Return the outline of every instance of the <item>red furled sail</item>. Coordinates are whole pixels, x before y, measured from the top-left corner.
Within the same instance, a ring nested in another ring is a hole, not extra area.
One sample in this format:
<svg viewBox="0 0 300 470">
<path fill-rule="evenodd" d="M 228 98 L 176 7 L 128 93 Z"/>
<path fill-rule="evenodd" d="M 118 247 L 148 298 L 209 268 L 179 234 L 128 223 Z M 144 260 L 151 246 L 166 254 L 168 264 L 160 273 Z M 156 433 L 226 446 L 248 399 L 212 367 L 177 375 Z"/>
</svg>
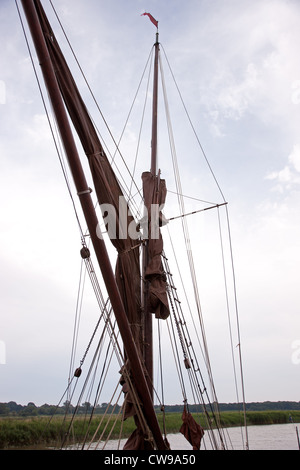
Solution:
<svg viewBox="0 0 300 470">
<path fill-rule="evenodd" d="M 166 286 L 166 280 L 161 258 L 163 250 L 163 242 L 161 234 L 160 227 L 163 223 L 163 217 L 161 213 L 161 209 L 164 204 L 167 192 L 166 187 L 165 180 L 153 175 L 150 171 L 142 174 L 144 199 L 148 215 L 148 243 L 149 247 L 148 252 L 149 259 L 144 278 L 150 282 L 149 303 L 149 310 L 154 313 L 156 318 L 165 319 L 169 316 L 169 309 Z"/>
<path fill-rule="evenodd" d="M 184 410 L 182 416 L 183 423 L 180 429 L 180 431 L 188 441 L 193 446 L 193 450 L 200 450 L 201 441 L 204 434 L 204 430 L 195 420 L 191 414 L 186 410 L 186 406 L 184 406 Z"/>
</svg>

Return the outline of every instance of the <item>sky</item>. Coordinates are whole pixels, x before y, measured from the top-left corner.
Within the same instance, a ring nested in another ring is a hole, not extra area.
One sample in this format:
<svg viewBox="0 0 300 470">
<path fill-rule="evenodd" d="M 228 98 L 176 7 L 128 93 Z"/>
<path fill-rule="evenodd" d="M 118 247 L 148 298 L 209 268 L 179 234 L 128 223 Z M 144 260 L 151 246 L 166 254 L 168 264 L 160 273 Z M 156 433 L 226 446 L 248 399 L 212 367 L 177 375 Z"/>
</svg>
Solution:
<svg viewBox="0 0 300 470">
<path fill-rule="evenodd" d="M 300 238 L 300 86 L 299 33 L 300 3 L 295 0 L 163 0 L 110 0 L 52 0 L 112 132 L 118 139 L 155 38 L 155 28 L 142 13 L 149 12 L 159 21 L 160 42 L 165 50 L 200 141 L 228 204 L 234 257 L 246 401 L 299 401 L 300 343 L 299 290 Z M 1 259 L 0 282 L 0 402 L 56 404 L 65 388 L 68 371 L 80 267 L 78 229 L 48 126 L 16 8 L 15 1 L 1 0 L 0 5 L 0 162 L 0 255 Z M 184 186 L 191 197 L 220 202 L 220 194 L 210 193 L 209 178 L 201 174 L 203 164 L 194 158 L 190 134 L 179 137 L 179 158 Z M 224 367 L 222 346 L 223 326 L 216 318 L 206 315 L 220 402 L 237 401 L 228 386 L 228 377 Z M 86 341 L 97 318 L 97 310 L 90 295 L 85 305 Z M 138 132 L 133 117 L 125 136 L 124 151 L 132 154 Z M 210 262 L 200 263 L 204 270 L 204 278 L 214 280 Z M 167 178 L 170 167 L 160 152 L 159 164 Z M 175 393 L 168 403 L 181 402 Z M 199 230 L 211 235 L 204 223 Z M 167 216 L 176 214 L 166 205 Z M 174 130 L 182 129 L 175 119 Z M 53 18 L 48 2 L 43 3 Z M 169 190 L 175 189 L 170 181 Z"/>
</svg>

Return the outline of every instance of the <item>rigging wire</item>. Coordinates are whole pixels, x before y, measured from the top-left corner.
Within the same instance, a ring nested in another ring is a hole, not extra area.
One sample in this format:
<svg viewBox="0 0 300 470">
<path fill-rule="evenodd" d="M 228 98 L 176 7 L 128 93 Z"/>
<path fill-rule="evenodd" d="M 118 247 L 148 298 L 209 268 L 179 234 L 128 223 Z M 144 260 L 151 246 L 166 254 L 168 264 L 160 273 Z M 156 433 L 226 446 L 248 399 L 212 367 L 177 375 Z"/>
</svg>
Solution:
<svg viewBox="0 0 300 470">
<path fill-rule="evenodd" d="M 71 354 L 69 370 L 69 375 L 68 382 L 71 383 L 71 377 L 74 376 L 74 369 L 75 357 L 77 345 L 79 330 L 80 319 L 84 288 L 86 270 L 83 272 L 84 265 L 83 260 L 81 261 L 78 290 L 76 305 L 74 322 L 73 333 L 72 345 L 71 350 Z"/>
<path fill-rule="evenodd" d="M 231 349 L 231 354 L 232 358 L 233 368 L 235 387 L 236 391 L 237 403 L 240 403 L 238 387 L 236 366 L 234 352 L 231 320 L 229 302 L 229 296 L 227 282 L 226 268 L 225 264 L 224 253 L 223 237 L 220 216 L 220 212 L 218 207 L 218 219 L 221 251 L 223 270 L 224 284 L 227 312 L 227 316 L 229 328 L 229 332 Z M 247 434 L 247 423 L 244 423 L 246 432 Z M 246 437 L 246 448 L 248 440 Z M 242 437 L 243 439 L 243 434 Z"/>
<path fill-rule="evenodd" d="M 23 32 L 28 50 L 31 62 L 36 80 L 45 112 L 48 122 L 53 140 L 59 160 L 68 191 L 70 197 L 77 222 L 81 238 L 84 236 L 79 217 L 76 207 L 67 175 L 66 171 L 66 167 L 63 160 L 63 157 L 59 150 L 59 146 L 57 142 L 51 121 L 49 111 L 48 111 L 41 85 L 35 65 L 32 54 L 24 24 L 18 4 L 17 0 L 15 0 L 15 3 L 20 21 Z"/>
<path fill-rule="evenodd" d="M 211 387 L 213 383 L 209 357 L 207 341 L 203 319 L 199 293 L 196 280 L 196 276 L 194 262 L 190 242 L 190 237 L 188 231 L 187 221 L 183 218 L 182 221 L 182 225 L 185 241 L 186 252 L 189 262 L 190 273 L 193 286 L 194 293 L 198 315 L 200 325 L 201 329 L 204 349 L 206 358 L 207 368 L 210 377 Z M 182 191 L 180 177 L 173 133 L 167 97 L 163 71 L 162 67 L 161 58 L 159 57 L 161 76 L 167 123 L 173 167 L 177 190 L 178 194 L 182 194 Z M 181 214 L 185 213 L 183 198 L 179 197 L 178 198 L 179 205 L 181 209 Z"/>
<path fill-rule="evenodd" d="M 139 131 L 138 139 L 135 158 L 133 169 L 131 187 L 130 185 L 129 197 L 131 197 L 132 186 L 134 180 L 135 172 L 139 150 L 141 138 L 141 134 L 145 115 L 147 100 L 148 93 L 150 82 L 151 67 L 149 67 L 149 71 L 146 90 L 143 108 L 141 123 Z M 152 59 L 154 51 L 154 46 L 153 46 L 144 70 L 140 83 L 130 110 L 124 126 L 124 128 L 121 135 L 119 143 L 120 145 L 120 142 L 130 115 L 138 93 L 146 68 L 150 59 Z M 151 65 L 152 61 L 150 61 Z"/>
<path fill-rule="evenodd" d="M 147 426 L 144 417 L 128 370 L 124 356 L 122 352 L 117 338 L 118 334 L 115 330 L 116 322 L 114 327 L 112 324 L 111 319 L 111 308 L 108 308 L 107 302 L 104 306 L 104 299 L 90 258 L 85 259 L 87 266 L 87 270 L 89 275 L 102 313 L 101 316 L 105 319 L 105 324 L 101 334 L 101 337 L 96 348 L 96 351 L 94 355 L 83 387 L 72 419 L 66 436 L 70 434 L 72 424 L 78 409 L 92 372 L 92 371 L 96 364 L 96 360 L 99 354 L 100 348 L 104 343 L 104 331 L 109 331 L 109 345 L 112 345 L 116 357 L 119 364 L 119 368 L 122 369 L 122 374 L 125 378 L 136 404 L 136 411 L 142 425 L 146 430 Z M 108 364 L 106 368 L 106 373 L 102 372 L 99 382 L 95 400 L 94 401 L 94 407 L 95 407 L 99 398 L 102 378 L 107 374 L 108 368 Z M 80 365 L 82 365 L 95 334 L 94 332 Z M 98 329 L 99 320 L 96 327 Z"/>
<path fill-rule="evenodd" d="M 165 410 L 164 389 L 163 370 L 162 353 L 161 332 L 161 323 L 159 318 L 157 322 L 158 337 L 158 341 L 159 359 L 159 366 L 158 370 L 160 370 L 161 393 L 161 399 L 162 403 L 161 410 L 163 413 L 163 429 L 165 437 L 167 436 L 165 417 Z"/>
<path fill-rule="evenodd" d="M 171 193 L 176 195 L 180 197 L 189 199 L 204 203 L 210 204 L 212 205 L 216 205 L 216 202 L 209 201 L 200 199 L 195 197 L 190 196 L 178 193 L 177 191 L 173 191 L 168 188 L 168 193 Z M 223 205 L 225 204 L 221 204 L 219 205 Z"/>
<path fill-rule="evenodd" d="M 187 369 L 192 391 L 197 397 L 197 401 L 194 396 L 194 403 L 200 403 L 203 411 L 209 433 L 208 435 L 213 447 L 217 448 L 218 447 L 212 427 L 213 421 L 216 425 L 223 446 L 222 432 L 218 417 L 216 416 L 208 394 L 198 361 L 197 355 L 194 349 L 192 341 L 182 309 L 181 302 L 178 297 L 177 290 L 173 282 L 167 259 L 164 258 L 165 271 L 168 281 L 169 288 L 168 292 L 168 296 L 172 311 L 171 324 L 175 323 L 177 333 L 177 337 L 183 354 L 183 361 L 186 369 Z M 176 347 L 176 355 L 182 383 L 184 384 L 183 374 L 177 346 Z M 188 405 L 187 395 L 184 385 L 184 402 Z M 209 416 L 207 409 L 208 406 L 214 420 L 212 420 Z M 174 341 L 176 344 L 174 329 L 172 326 Z M 205 396 L 207 404 L 203 401 Z"/>
<path fill-rule="evenodd" d="M 212 168 L 208 160 L 208 158 L 201 143 L 196 131 L 192 122 L 185 104 L 181 93 L 174 75 L 169 62 L 165 51 L 162 45 L 162 49 L 164 53 L 166 61 L 168 65 L 170 72 L 172 76 L 180 98 L 185 111 L 189 122 L 193 131 L 200 148 L 207 164 L 218 188 L 224 202 L 226 201 L 225 197 L 221 189 L 220 185 Z"/>
<path fill-rule="evenodd" d="M 97 390 L 96 391 L 94 400 L 94 404 L 90 413 L 88 424 L 86 431 L 85 437 L 82 444 L 83 449 L 88 438 L 89 432 L 94 414 L 99 401 L 99 399 L 103 389 L 109 368 L 110 367 L 114 352 L 111 348 L 112 342 L 108 341 L 108 345 L 103 362 L 102 370 L 98 382 Z M 93 377 L 93 381 L 90 386 L 90 397 L 91 395 L 95 380 L 100 358 L 99 354 L 97 367 L 95 367 Z M 114 395 L 113 393 L 109 405 L 110 405 Z M 88 403 L 90 400 L 88 397 Z M 121 389 L 120 396 L 122 392 Z M 119 402 L 117 400 L 116 404 Z M 105 346 L 103 343 L 103 347 Z M 119 381 L 118 384 L 119 386 Z"/>
<path fill-rule="evenodd" d="M 126 124 L 127 123 L 139 91 L 145 72 L 151 56 L 151 51 L 149 56 L 136 93 L 132 103 L 128 117 L 127 117 L 125 125 L 118 143 L 117 143 L 105 118 L 102 112 L 99 104 L 84 72 L 81 66 L 77 56 L 72 46 L 64 27 L 54 6 L 51 0 L 49 0 L 55 15 L 65 38 L 72 54 L 77 64 L 81 74 L 91 95 L 92 98 L 101 117 L 115 146 L 115 151 L 113 156 L 111 156 L 111 165 L 113 165 L 115 159 L 116 153 L 118 153 L 130 177 L 131 181 L 131 186 L 134 185 L 139 193 L 140 190 L 134 180 L 134 178 L 120 149 L 120 143 L 125 130 Z M 116 167 L 121 179 L 128 191 L 128 200 L 130 199 L 131 189 L 129 191 L 126 183 L 120 170 Z M 100 135 L 98 129 L 94 122 L 95 127 Z M 107 145 L 106 147 L 106 148 L 110 155 Z M 103 138 L 100 139 L 104 142 Z"/>
<path fill-rule="evenodd" d="M 181 187 L 177 161 L 175 147 L 170 118 L 163 73 L 161 59 L 160 60 L 160 65 L 162 80 L 162 84 L 164 96 L 168 127 L 169 137 L 174 169 L 178 197 L 180 201 L 180 207 L 184 208 L 183 201 Z M 234 292 L 236 312 L 236 318 L 238 334 L 238 338 L 240 370 L 242 386 L 244 413 L 244 424 L 246 432 L 246 446 L 248 449 L 248 441 L 246 419 L 245 406 L 244 385 L 243 380 L 242 361 L 240 345 L 241 345 L 237 303 L 236 287 L 234 270 L 232 248 L 230 230 L 228 212 L 227 206 L 226 208 L 226 213 L 229 237 L 230 239 L 230 251 L 232 268 L 234 283 Z M 164 50 L 166 59 L 181 100 L 194 133 L 204 157 L 215 181 L 222 197 L 225 205 L 227 205 L 224 195 L 213 171 L 209 163 L 206 155 L 194 128 L 176 81 L 165 52 Z M 187 251 L 191 252 L 190 247 L 190 239 L 188 235 L 187 226 L 184 226 L 184 232 L 186 229 L 186 241 Z M 191 272 L 194 279 L 194 268 L 192 258 L 192 254 L 189 258 Z M 211 384 L 214 389 L 210 365 L 209 367 L 209 373 L 211 376 Z M 205 350 L 207 353 L 205 333 L 203 335 Z M 217 204 L 218 214 L 219 216 L 219 204 Z M 185 217 L 183 215 L 178 217 Z M 214 402 L 218 403 L 217 400 Z M 194 213 L 199 211 L 195 211 Z"/>
<path fill-rule="evenodd" d="M 122 392 L 121 390 L 120 392 L 113 408 L 112 408 L 110 417 L 107 421 L 101 433 L 96 444 L 97 445 L 92 447 L 94 448 L 92 449 L 97 450 L 103 438 L 105 432 L 108 426 L 116 408 L 116 406 L 121 396 Z M 110 406 L 111 406 L 111 401 L 107 406 L 107 407 L 104 414 L 97 427 L 90 441 L 90 444 L 88 445 L 88 449 L 90 449 L 92 444 L 93 444 L 98 433 L 101 427 L 101 426 Z M 119 411 L 116 417 L 114 417 L 114 424 L 113 424 L 109 433 L 104 443 L 103 444 L 102 450 L 104 449 L 111 435 L 118 420 L 120 414 L 122 410 L 122 407 L 120 407 Z M 112 398 L 113 399 L 116 393 L 119 386 L 119 383 L 118 383 L 113 393 Z M 83 444 L 82 448 L 83 450 L 84 446 Z"/>
<path fill-rule="evenodd" d="M 235 270 L 234 266 L 233 255 L 232 241 L 230 225 L 229 220 L 228 208 L 226 206 L 226 216 L 228 229 L 230 249 L 231 259 L 231 264 L 233 276 L 234 288 L 234 293 L 235 309 L 238 340 L 239 360 L 242 391 L 243 401 L 244 422 L 246 437 L 246 449 L 249 450 L 249 443 L 247 426 L 246 413 L 246 406 L 245 393 L 244 378 L 242 361 L 241 344 L 240 326 L 239 317 L 239 312 L 238 308 L 236 282 Z"/>
</svg>

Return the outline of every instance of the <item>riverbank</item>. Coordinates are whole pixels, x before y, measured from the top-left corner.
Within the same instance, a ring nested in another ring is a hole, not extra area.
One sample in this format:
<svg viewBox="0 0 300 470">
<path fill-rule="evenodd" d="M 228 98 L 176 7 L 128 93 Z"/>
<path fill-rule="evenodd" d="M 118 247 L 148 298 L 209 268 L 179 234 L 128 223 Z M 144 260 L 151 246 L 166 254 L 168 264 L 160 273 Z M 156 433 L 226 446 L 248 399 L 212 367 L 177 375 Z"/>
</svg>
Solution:
<svg viewBox="0 0 300 470">
<path fill-rule="evenodd" d="M 48 417 L 27 417 L 25 418 L 17 417 L 0 418 L 0 449 L 7 449 L 15 448 L 22 449 L 32 448 L 39 449 L 59 445 L 68 429 L 70 425 L 70 420 L 63 417 L 56 417 L 51 419 Z M 290 416 L 295 424 L 300 422 L 300 411 L 292 411 L 250 411 L 246 413 L 247 423 L 248 426 L 257 425 L 285 424 L 290 422 Z M 122 423 L 119 418 L 113 428 L 112 423 L 108 422 L 108 419 L 98 415 L 91 423 L 88 433 L 91 438 L 98 429 L 97 437 L 104 430 L 104 438 L 110 434 L 110 439 L 115 439 L 119 437 L 121 429 L 123 437 L 129 436 L 135 428 L 132 418 Z M 72 436 L 75 442 L 81 442 L 85 437 L 88 427 L 88 419 L 82 417 L 75 419 L 72 425 Z M 221 425 L 226 428 L 231 427 L 235 427 L 243 425 L 243 417 L 241 413 L 237 412 L 221 412 Z M 182 422 L 181 417 L 181 413 L 166 413 L 166 427 L 167 433 L 178 433 Z M 203 416 L 197 416 L 195 413 L 194 417 L 201 425 L 205 429 L 206 425 Z M 161 413 L 157 415 L 159 422 L 162 423 L 163 417 Z"/>
</svg>

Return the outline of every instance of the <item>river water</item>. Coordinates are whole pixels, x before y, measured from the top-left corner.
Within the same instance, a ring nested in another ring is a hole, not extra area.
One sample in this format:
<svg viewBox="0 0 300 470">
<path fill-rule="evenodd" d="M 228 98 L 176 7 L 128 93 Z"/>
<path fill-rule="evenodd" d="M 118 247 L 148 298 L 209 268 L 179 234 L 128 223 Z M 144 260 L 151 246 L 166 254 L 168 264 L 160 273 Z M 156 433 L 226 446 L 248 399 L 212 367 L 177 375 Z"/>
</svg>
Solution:
<svg viewBox="0 0 300 470">
<path fill-rule="evenodd" d="M 296 430 L 296 426 L 293 424 L 281 424 L 277 425 L 264 425 L 250 426 L 247 428 L 248 434 L 249 450 L 299 450 Z M 227 441 L 228 449 L 241 450 L 244 448 L 243 442 L 241 436 L 241 428 L 229 428 L 225 430 L 228 435 Z"/>
<path fill-rule="evenodd" d="M 291 424 L 267 425 L 249 426 L 248 430 L 249 450 L 299 450 L 295 424 L 289 423 Z M 242 450 L 245 448 L 241 434 L 241 428 L 226 428 L 225 432 L 227 447 L 230 450 Z M 181 434 L 169 434 L 167 438 L 170 444 L 172 450 L 192 450 L 191 446 Z M 117 441 L 112 441 L 104 448 L 107 450 L 118 449 Z M 205 438 L 201 446 L 201 449 L 211 450 L 209 439 Z M 119 449 L 122 449 L 126 441 L 127 440 L 121 440 Z M 300 434 L 300 426 L 297 427 Z M 101 445 L 97 448 L 101 450 Z"/>
</svg>

